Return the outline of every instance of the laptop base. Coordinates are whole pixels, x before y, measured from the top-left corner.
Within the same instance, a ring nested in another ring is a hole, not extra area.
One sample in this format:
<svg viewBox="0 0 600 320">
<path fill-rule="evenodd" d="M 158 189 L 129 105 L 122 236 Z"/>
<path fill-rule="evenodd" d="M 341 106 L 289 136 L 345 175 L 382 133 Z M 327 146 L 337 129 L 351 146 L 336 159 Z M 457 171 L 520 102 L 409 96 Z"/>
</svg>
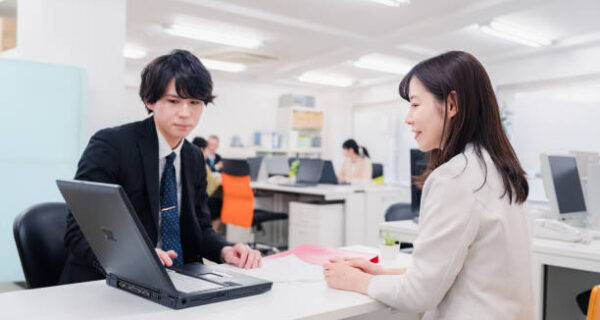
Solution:
<svg viewBox="0 0 600 320">
<path fill-rule="evenodd" d="M 113 274 L 108 274 L 106 280 L 107 284 L 112 287 L 125 291 L 159 304 L 163 305 L 172 309 L 181 309 L 206 304 L 234 299 L 259 294 L 270 290 L 273 287 L 271 282 L 266 283 L 257 278 L 257 285 L 246 285 L 235 288 L 236 283 L 227 284 L 227 282 L 221 283 L 223 287 L 205 292 L 200 292 L 183 293 L 181 292 L 176 296 L 160 290 L 146 287 L 129 280 L 121 278 Z M 179 268 L 184 269 L 179 273 L 192 276 L 193 271 L 198 266 L 202 273 L 210 269 L 208 267 L 198 263 L 180 265 Z"/>
</svg>

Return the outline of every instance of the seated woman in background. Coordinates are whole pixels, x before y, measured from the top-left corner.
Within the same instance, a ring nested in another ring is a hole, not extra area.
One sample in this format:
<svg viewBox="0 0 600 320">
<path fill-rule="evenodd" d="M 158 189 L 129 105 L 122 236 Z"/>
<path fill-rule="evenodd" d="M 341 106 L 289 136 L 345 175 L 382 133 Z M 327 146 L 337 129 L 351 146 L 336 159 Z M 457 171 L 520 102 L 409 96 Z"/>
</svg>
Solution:
<svg viewBox="0 0 600 320">
<path fill-rule="evenodd" d="M 359 146 L 355 140 L 349 139 L 344 142 L 342 146 L 345 158 L 345 159 L 338 177 L 338 181 L 341 183 L 357 183 L 370 181 L 372 178 L 372 164 L 367 150 L 364 146 Z"/>
<path fill-rule="evenodd" d="M 193 144 L 200 148 L 204 157 L 206 167 L 207 177 L 207 186 L 206 190 L 209 198 L 207 204 L 211 213 L 211 217 L 213 229 L 218 232 L 220 225 L 220 216 L 222 205 L 222 193 L 218 191 L 221 184 L 221 180 L 218 175 L 214 175 L 207 161 L 207 153 L 208 141 L 201 137 L 197 137 L 193 139 Z"/>
</svg>

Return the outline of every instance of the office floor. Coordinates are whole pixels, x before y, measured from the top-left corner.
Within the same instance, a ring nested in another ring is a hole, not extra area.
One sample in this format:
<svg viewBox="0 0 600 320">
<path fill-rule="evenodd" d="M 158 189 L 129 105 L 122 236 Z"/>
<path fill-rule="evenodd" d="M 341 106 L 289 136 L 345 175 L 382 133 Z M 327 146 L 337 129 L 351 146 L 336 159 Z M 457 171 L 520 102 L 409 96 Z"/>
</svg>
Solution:
<svg viewBox="0 0 600 320">
<path fill-rule="evenodd" d="M 25 283 L 21 282 L 3 282 L 5 283 L 0 283 L 0 293 L 8 292 L 12 291 L 23 290 L 25 289 Z"/>
</svg>

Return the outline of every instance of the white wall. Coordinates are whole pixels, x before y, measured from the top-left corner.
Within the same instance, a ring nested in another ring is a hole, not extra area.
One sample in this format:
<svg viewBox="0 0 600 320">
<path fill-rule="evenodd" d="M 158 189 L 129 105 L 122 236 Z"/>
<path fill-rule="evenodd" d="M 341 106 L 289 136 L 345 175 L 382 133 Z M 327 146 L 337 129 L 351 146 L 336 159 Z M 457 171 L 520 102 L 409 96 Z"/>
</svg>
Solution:
<svg viewBox="0 0 600 320">
<path fill-rule="evenodd" d="M 17 14 L 17 48 L 9 52 L 4 56 L 19 59 L 84 67 L 88 71 L 89 95 L 87 117 L 87 136 L 99 129 L 118 123 L 121 113 L 124 88 L 122 82 L 124 71 L 123 47 L 125 40 L 126 2 L 121 0 L 105 0 L 101 1 L 87 0 L 19 0 Z"/>
<path fill-rule="evenodd" d="M 512 142 L 518 154 L 523 165 L 528 171 L 539 172 L 539 154 L 543 152 L 567 152 L 571 150 L 583 150 L 600 151 L 600 81 L 595 83 L 575 84 L 559 84 L 543 88 L 513 91 L 503 94 L 513 96 L 508 99 L 512 116 L 512 124 L 509 130 Z"/>
</svg>

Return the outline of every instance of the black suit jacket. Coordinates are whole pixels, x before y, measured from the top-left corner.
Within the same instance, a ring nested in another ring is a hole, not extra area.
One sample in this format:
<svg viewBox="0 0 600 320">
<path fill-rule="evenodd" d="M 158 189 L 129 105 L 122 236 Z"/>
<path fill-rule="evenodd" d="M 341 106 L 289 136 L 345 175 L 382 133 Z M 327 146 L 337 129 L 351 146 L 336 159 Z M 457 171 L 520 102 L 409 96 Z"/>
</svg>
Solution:
<svg viewBox="0 0 600 320">
<path fill-rule="evenodd" d="M 99 131 L 92 137 L 79 162 L 75 179 L 118 184 L 124 189 L 152 243 L 156 246 L 158 238 L 159 208 L 159 183 L 158 138 L 153 116 L 145 120 Z M 207 204 L 206 186 L 207 182 L 205 161 L 200 149 L 184 140 L 180 154 L 181 160 L 181 182 L 182 188 L 180 216 L 181 237 L 184 263 L 201 262 L 203 257 L 217 262 L 221 261 L 220 254 L 223 247 L 229 244 L 212 229 L 210 214 Z M 70 213 L 67 218 L 67 229 L 64 240 L 69 253 L 59 283 L 69 283 L 101 279 L 103 272 L 74 218 Z"/>
</svg>

